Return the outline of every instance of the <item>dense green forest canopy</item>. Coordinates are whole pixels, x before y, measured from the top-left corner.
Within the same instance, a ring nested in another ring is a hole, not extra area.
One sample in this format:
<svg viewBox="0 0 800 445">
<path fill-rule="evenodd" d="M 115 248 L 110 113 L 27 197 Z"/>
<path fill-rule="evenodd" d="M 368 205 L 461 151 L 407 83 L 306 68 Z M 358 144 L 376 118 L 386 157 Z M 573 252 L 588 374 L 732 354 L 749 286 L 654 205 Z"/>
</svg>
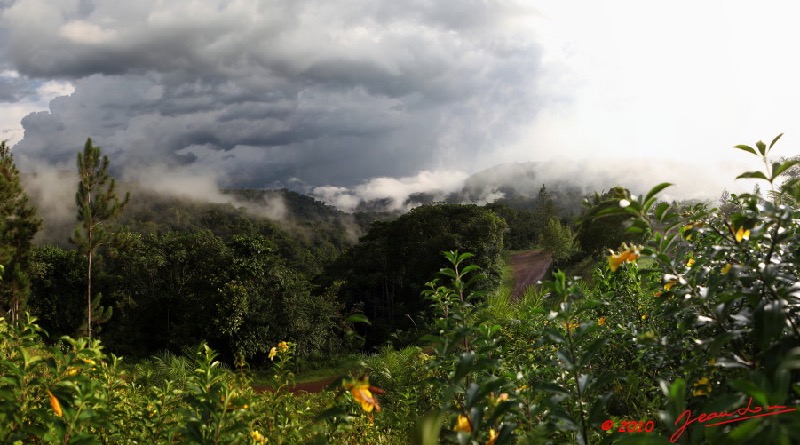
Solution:
<svg viewBox="0 0 800 445">
<path fill-rule="evenodd" d="M 322 356 L 332 351 L 376 347 L 390 341 L 400 344 L 413 343 L 431 328 L 430 304 L 420 294 L 441 266 L 440 252 L 450 250 L 473 251 L 486 277 L 481 290 L 496 289 L 503 273 L 503 252 L 543 248 L 564 264 L 581 256 L 573 231 L 574 190 L 561 187 L 552 191 L 542 184 L 535 196 L 508 193 L 506 198 L 487 205 L 440 203 L 420 194 L 413 199 L 427 202 L 407 212 L 365 211 L 346 213 L 309 197 L 289 190 L 224 190 L 227 202 L 211 203 L 165 195 L 125 183 L 121 188 L 131 191 L 131 199 L 110 228 L 116 242 L 99 248 L 92 264 L 92 310 L 97 314 L 92 325 L 110 351 L 143 357 L 164 349 L 178 352 L 202 341 L 210 343 L 228 361 L 240 356 L 263 361 L 269 345 L 281 339 L 294 340 L 300 357 Z M 5 286 L 22 285 L 26 309 L 36 314 L 52 338 L 78 333 L 85 326 L 87 257 L 76 254 L 59 230 L 49 231 L 43 243 L 30 247 L 29 262 L 17 281 L 8 276 Z M 348 315 L 364 312 L 371 324 L 359 326 L 355 336 Z M 584 206 L 583 226 L 590 226 L 594 214 L 601 208 Z M 615 239 L 607 239 L 592 247 L 614 247 Z M 15 194 L 24 196 L 24 188 L 17 186 Z M 615 231 L 624 230 L 617 220 Z M 14 165 L 10 156 L 6 168 Z"/>
</svg>

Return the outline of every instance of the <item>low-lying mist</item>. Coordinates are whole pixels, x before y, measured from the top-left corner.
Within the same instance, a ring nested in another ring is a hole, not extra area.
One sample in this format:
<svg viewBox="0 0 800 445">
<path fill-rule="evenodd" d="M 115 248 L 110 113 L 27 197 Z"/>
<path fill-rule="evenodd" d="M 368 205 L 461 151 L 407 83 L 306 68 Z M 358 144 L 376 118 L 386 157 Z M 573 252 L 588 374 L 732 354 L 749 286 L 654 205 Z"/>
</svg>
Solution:
<svg viewBox="0 0 800 445">
<path fill-rule="evenodd" d="M 337 217 L 353 242 L 364 232 L 355 222 L 351 213 L 365 210 L 397 213 L 404 212 L 427 202 L 449 202 L 486 204 L 511 195 L 534 198 L 544 184 L 550 190 L 586 195 L 619 186 L 629 188 L 633 194 L 643 193 L 662 181 L 676 184 L 662 192 L 662 199 L 715 201 L 724 190 L 739 193 L 752 190 L 754 183 L 750 180 L 734 180 L 738 173 L 754 167 L 732 163 L 713 165 L 691 164 L 675 160 L 629 159 L 600 159 L 596 160 L 555 160 L 550 162 L 501 164 L 471 175 L 457 171 L 424 171 L 412 177 L 396 178 L 374 178 L 354 187 L 320 186 L 312 189 L 308 199 L 319 200 L 339 210 Z M 245 195 L 232 188 L 223 189 L 219 184 L 225 179 L 213 174 L 182 171 L 156 166 L 126 171 L 118 182 L 119 196 L 129 191 L 139 206 L 146 206 L 151 200 L 163 198 L 189 202 L 227 204 L 246 211 L 252 217 L 269 219 L 310 237 L 309 227 L 300 228 L 297 222 L 305 215 L 295 215 L 284 194 L 276 191 Z M 77 186 L 77 173 L 68 169 L 39 164 L 33 171 L 23 174 L 23 182 L 44 221 L 43 229 L 37 236 L 37 242 L 64 245 L 76 227 L 75 193 Z"/>
</svg>

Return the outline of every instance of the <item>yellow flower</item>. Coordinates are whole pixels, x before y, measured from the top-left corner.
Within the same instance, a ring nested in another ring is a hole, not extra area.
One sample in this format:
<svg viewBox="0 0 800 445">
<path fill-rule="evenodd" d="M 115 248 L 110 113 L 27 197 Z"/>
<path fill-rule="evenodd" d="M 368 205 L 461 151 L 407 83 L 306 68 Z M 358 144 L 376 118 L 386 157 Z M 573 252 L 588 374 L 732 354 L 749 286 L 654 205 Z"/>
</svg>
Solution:
<svg viewBox="0 0 800 445">
<path fill-rule="evenodd" d="M 646 320 L 647 318 L 647 314 L 643 314 L 641 317 L 642 320 Z"/>
<path fill-rule="evenodd" d="M 468 417 L 459 414 L 454 430 L 456 432 L 461 432 L 470 433 L 472 430 L 472 426 L 470 421 Z"/>
<path fill-rule="evenodd" d="M 78 373 L 78 369 L 72 366 L 69 366 L 66 371 L 66 375 L 71 377 L 76 375 Z"/>
<path fill-rule="evenodd" d="M 686 266 L 690 268 L 691 267 L 692 267 L 695 262 L 695 259 L 691 258 L 688 261 Z"/>
<path fill-rule="evenodd" d="M 60 404 L 58 400 L 54 394 L 48 390 L 49 397 L 50 399 L 50 403 L 51 407 L 55 413 L 58 417 L 62 417 L 63 415 L 62 410 Z"/>
<path fill-rule="evenodd" d="M 737 242 L 741 242 L 744 238 L 744 240 L 749 240 L 750 232 L 749 230 L 745 230 L 743 226 L 737 230 L 735 234 L 735 238 Z"/>
<path fill-rule="evenodd" d="M 565 330 L 570 331 L 579 327 L 580 326 L 579 323 L 574 322 L 570 323 L 567 320 L 566 322 L 565 320 L 564 325 Z"/>
<path fill-rule="evenodd" d="M 250 435 L 253 441 L 257 443 L 262 444 L 267 442 L 267 438 L 262 435 L 259 431 L 255 430 L 251 431 Z"/>
<path fill-rule="evenodd" d="M 609 266 L 613 273 L 616 271 L 622 263 L 626 262 L 631 263 L 636 261 L 639 256 L 639 252 L 637 247 L 633 246 L 629 247 L 625 244 L 622 244 L 623 250 L 615 254 L 612 250 L 612 255 L 608 259 Z"/>
<path fill-rule="evenodd" d="M 600 326 L 604 326 L 606 323 L 606 317 L 600 317 L 597 322 L 598 325 Z"/>
<path fill-rule="evenodd" d="M 663 286 L 665 290 L 669 291 L 672 287 L 679 283 L 679 278 L 674 275 L 665 275 L 663 279 L 667 282 Z"/>
<path fill-rule="evenodd" d="M 696 382 L 691 386 L 693 386 L 692 395 L 695 396 L 707 395 L 712 391 L 712 387 L 708 378 L 706 377 L 702 377 Z"/>
<path fill-rule="evenodd" d="M 361 404 L 363 410 L 369 413 L 374 409 L 378 412 L 380 412 L 380 407 L 377 399 L 373 394 L 373 392 L 380 393 L 384 392 L 378 388 L 369 385 L 367 378 L 363 378 L 359 382 L 350 386 L 350 391 L 354 399 Z"/>
<path fill-rule="evenodd" d="M 278 350 L 279 348 L 280 352 L 286 352 L 289 348 L 287 342 L 283 341 L 281 341 L 278 345 Z"/>
<path fill-rule="evenodd" d="M 497 438 L 497 432 L 492 428 L 490 428 L 489 433 L 489 440 L 487 441 L 487 445 L 494 445 Z"/>
<path fill-rule="evenodd" d="M 528 388 L 528 385 L 524 384 L 526 385 L 523 385 L 517 388 L 517 391 L 523 391 Z"/>
<path fill-rule="evenodd" d="M 274 357 L 277 355 L 277 351 L 278 352 L 276 347 L 272 347 L 268 355 L 268 358 L 273 361 L 274 361 Z"/>
<path fill-rule="evenodd" d="M 730 263 L 726 263 L 726 265 L 721 269 L 721 273 L 723 274 L 727 274 L 732 268 L 732 264 Z"/>
</svg>

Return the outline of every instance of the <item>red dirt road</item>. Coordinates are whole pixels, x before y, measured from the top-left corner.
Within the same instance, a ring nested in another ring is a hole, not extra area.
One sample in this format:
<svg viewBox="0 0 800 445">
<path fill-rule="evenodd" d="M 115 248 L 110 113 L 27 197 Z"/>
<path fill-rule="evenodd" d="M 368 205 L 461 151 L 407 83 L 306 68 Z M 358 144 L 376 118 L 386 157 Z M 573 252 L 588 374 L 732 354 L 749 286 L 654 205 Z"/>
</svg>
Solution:
<svg viewBox="0 0 800 445">
<path fill-rule="evenodd" d="M 329 378 L 329 379 L 300 383 L 292 387 L 287 388 L 288 392 L 293 393 L 305 392 L 310 393 L 318 393 L 323 391 L 329 384 L 333 382 L 334 378 Z M 254 390 L 259 393 L 267 391 L 273 391 L 272 388 L 264 386 L 255 386 Z"/>
<path fill-rule="evenodd" d="M 510 260 L 515 280 L 515 286 L 511 298 L 515 300 L 521 297 L 529 286 L 533 285 L 542 280 L 553 262 L 549 254 L 539 251 L 532 251 L 517 252 L 511 256 Z"/>
</svg>

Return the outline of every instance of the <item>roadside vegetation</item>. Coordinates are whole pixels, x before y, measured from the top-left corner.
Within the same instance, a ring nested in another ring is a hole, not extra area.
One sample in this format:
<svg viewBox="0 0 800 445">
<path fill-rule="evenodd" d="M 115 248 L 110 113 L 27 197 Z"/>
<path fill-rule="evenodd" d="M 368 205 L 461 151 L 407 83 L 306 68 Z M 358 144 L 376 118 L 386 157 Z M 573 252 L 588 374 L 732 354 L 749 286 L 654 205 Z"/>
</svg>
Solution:
<svg viewBox="0 0 800 445">
<path fill-rule="evenodd" d="M 588 197 L 579 221 L 563 221 L 543 186 L 533 210 L 454 204 L 424 205 L 400 217 L 372 222 L 357 244 L 296 240 L 268 222 L 251 220 L 233 210 L 203 209 L 193 231 L 159 228 L 147 232 L 116 225 L 117 249 L 99 249 L 93 266 L 80 254 L 58 247 L 11 243 L 22 214 L 31 218 L 27 228 L 38 224 L 19 186 L 3 198 L 0 220 L 3 310 L 14 315 L 0 321 L 0 440 L 4 443 L 346 443 L 350 444 L 671 443 L 800 443 L 800 194 L 800 181 L 790 176 L 797 161 L 772 162 L 768 155 L 773 143 L 736 147 L 755 156 L 764 167 L 739 176 L 761 180 L 768 193 L 729 195 L 720 204 L 664 202 L 657 196 L 671 184 L 661 184 L 637 197 L 622 187 Z M 555 259 L 555 272 L 540 286 L 532 286 L 515 299 L 507 263 L 509 250 L 542 249 Z M 92 287 L 114 311 L 84 324 L 94 296 L 87 293 L 86 270 L 93 270 Z M 330 381 L 325 391 L 309 394 L 290 391 L 307 378 Z M 0 180 L 13 182 L 16 174 L 9 151 L 4 150 Z M 541 221 L 537 228 L 516 232 L 519 221 Z M 94 324 L 93 339 L 79 335 Z"/>
</svg>

